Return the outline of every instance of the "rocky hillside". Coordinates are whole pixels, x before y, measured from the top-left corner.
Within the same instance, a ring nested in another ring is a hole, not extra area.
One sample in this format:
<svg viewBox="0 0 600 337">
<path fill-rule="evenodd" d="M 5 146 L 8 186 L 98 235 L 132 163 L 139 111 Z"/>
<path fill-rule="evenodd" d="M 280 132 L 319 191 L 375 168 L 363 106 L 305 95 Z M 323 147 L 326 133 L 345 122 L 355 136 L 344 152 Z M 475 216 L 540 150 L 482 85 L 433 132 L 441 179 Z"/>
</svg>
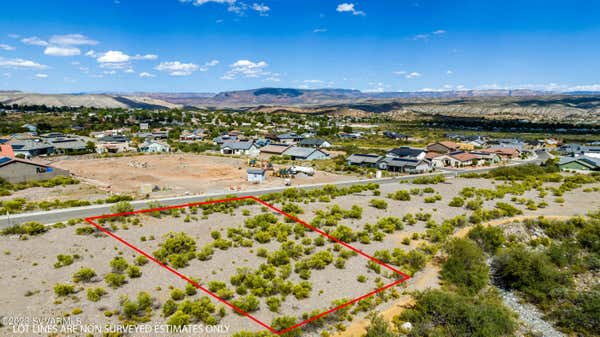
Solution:
<svg viewBox="0 0 600 337">
<path fill-rule="evenodd" d="M 181 107 L 181 105 L 154 98 L 141 96 L 126 96 L 102 94 L 41 94 L 17 92 L 0 92 L 0 103 L 7 105 L 14 104 L 30 106 L 35 105 L 44 105 L 54 107 L 80 107 L 78 106 L 101 108 L 136 108 L 155 109 L 176 108 Z"/>
</svg>

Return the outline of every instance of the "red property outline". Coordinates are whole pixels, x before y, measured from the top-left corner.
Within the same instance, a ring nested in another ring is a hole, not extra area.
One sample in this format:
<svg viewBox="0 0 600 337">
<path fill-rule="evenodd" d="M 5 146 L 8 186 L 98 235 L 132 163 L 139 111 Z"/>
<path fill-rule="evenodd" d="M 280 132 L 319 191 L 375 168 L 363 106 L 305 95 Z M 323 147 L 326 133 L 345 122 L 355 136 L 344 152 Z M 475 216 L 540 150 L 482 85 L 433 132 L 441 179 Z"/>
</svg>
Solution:
<svg viewBox="0 0 600 337">
<path fill-rule="evenodd" d="M 409 279 L 410 276 L 346 243 L 335 238 L 298 218 L 293 216 L 254 196 L 243 196 L 216 200 L 210 200 L 180 205 L 170 206 L 120 213 L 96 216 L 85 218 L 87 222 L 106 234 L 141 254 L 175 275 L 191 284 L 198 289 L 202 291 L 246 317 L 260 325 L 276 335 L 281 335 L 343 308 L 351 305 L 361 300 L 402 283 Z M 167 265 L 159 261 L 151 255 L 147 253 L 98 224 L 93 220 L 160 211 L 219 203 L 246 200 L 253 200 L 273 210 L 282 215 L 291 219 L 341 245 L 351 250 L 388 269 L 401 276 L 399 280 L 384 286 L 352 300 L 333 308 L 312 317 L 285 329 L 279 331 L 263 322 L 229 302 L 221 298 L 188 277 Z"/>
</svg>

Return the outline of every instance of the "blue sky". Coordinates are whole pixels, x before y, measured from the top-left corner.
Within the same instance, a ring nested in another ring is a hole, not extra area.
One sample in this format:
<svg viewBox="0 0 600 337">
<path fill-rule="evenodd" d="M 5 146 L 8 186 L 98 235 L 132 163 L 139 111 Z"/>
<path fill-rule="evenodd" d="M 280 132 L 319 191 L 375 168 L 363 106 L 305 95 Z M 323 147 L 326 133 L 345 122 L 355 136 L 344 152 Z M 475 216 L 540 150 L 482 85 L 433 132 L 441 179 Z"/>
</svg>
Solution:
<svg viewBox="0 0 600 337">
<path fill-rule="evenodd" d="M 62 0 L 4 1 L 0 6 L 0 90 L 19 90 L 39 92 L 140 91 L 183 92 L 214 92 L 270 86 L 304 88 L 349 88 L 367 91 L 404 91 L 501 88 L 524 88 L 554 90 L 600 90 L 600 1 L 587 1 L 434 0 L 186 0 Z"/>
</svg>

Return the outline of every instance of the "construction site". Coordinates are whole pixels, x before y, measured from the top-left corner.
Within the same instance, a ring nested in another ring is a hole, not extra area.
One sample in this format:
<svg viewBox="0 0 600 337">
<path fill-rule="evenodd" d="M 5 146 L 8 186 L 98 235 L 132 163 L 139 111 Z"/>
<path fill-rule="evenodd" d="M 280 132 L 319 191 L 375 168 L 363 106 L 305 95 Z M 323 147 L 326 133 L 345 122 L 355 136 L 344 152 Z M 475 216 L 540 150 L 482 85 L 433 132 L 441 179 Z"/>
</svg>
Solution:
<svg viewBox="0 0 600 337">
<path fill-rule="evenodd" d="M 76 177 L 84 183 L 91 184 L 104 191 L 112 193 L 133 193 L 141 196 L 148 195 L 159 197 L 241 191 L 255 189 L 257 183 L 249 181 L 247 169 L 252 168 L 264 170 L 264 179 L 260 183 L 260 188 L 291 186 L 347 180 L 346 176 L 317 171 L 310 167 L 299 166 L 271 165 L 268 161 L 215 156 L 187 154 L 160 154 L 158 155 L 142 155 L 93 159 L 85 158 L 69 157 L 53 162 L 53 166 L 69 170 Z"/>
</svg>

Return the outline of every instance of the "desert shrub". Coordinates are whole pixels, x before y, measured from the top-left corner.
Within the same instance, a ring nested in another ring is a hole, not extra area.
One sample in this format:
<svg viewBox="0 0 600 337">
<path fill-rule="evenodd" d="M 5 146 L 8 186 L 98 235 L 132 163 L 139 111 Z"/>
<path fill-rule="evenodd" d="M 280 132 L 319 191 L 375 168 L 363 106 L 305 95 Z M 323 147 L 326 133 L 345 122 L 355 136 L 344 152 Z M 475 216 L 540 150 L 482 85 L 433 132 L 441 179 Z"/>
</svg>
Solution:
<svg viewBox="0 0 600 337">
<path fill-rule="evenodd" d="M 416 304 L 393 320 L 398 328 L 404 321 L 413 323 L 413 328 L 407 335 L 411 337 L 430 336 L 458 336 L 491 337 L 511 336 L 517 327 L 511 311 L 504 307 L 499 299 L 487 297 L 477 298 L 463 296 L 439 290 L 430 290 L 416 294 Z"/>
<path fill-rule="evenodd" d="M 426 197 L 424 198 L 424 202 L 427 203 L 434 203 L 442 199 L 442 196 L 439 194 L 435 194 L 437 195 Z"/>
<path fill-rule="evenodd" d="M 513 217 L 513 216 L 522 214 L 523 212 L 519 209 L 507 203 L 502 202 L 498 202 L 497 204 L 496 202 L 495 208 L 501 210 L 503 215 L 504 216 L 509 217 Z"/>
<path fill-rule="evenodd" d="M 176 288 L 172 290 L 170 294 L 171 299 L 175 301 L 179 301 L 184 299 L 186 294 L 183 290 Z"/>
<path fill-rule="evenodd" d="M 463 206 L 465 201 L 464 200 L 463 198 L 457 196 L 452 199 L 449 204 L 450 207 L 461 207 Z"/>
<path fill-rule="evenodd" d="M 503 231 L 500 227 L 487 226 L 483 226 L 478 224 L 469 232 L 468 237 L 472 240 L 476 242 L 484 251 L 490 254 L 494 254 L 504 243 L 505 239 Z"/>
<path fill-rule="evenodd" d="M 357 277 L 357 281 L 361 283 L 365 283 L 367 281 L 367 277 L 364 275 L 360 275 Z"/>
<path fill-rule="evenodd" d="M 408 191 L 404 190 L 399 190 L 393 193 L 390 193 L 386 196 L 389 198 L 395 200 L 403 201 L 407 201 L 411 200 L 410 194 Z"/>
<path fill-rule="evenodd" d="M 109 287 L 113 288 L 114 289 L 118 288 L 124 284 L 126 283 L 125 277 L 123 274 L 109 273 L 105 275 L 105 281 Z"/>
<path fill-rule="evenodd" d="M 93 269 L 89 268 L 82 268 L 73 274 L 73 281 L 76 282 L 88 282 L 92 280 L 96 275 L 96 273 Z"/>
<path fill-rule="evenodd" d="M 470 210 L 480 210 L 483 204 L 483 200 L 479 199 L 472 199 L 474 200 L 469 200 L 466 205 L 466 208 Z"/>
<path fill-rule="evenodd" d="M 127 273 L 130 278 L 137 278 L 141 277 L 142 273 L 139 267 L 135 265 L 132 265 L 127 268 Z"/>
<path fill-rule="evenodd" d="M 200 261 L 205 261 L 210 259 L 214 253 L 214 251 L 211 245 L 206 245 L 200 249 L 196 255 L 197 257 Z"/>
<path fill-rule="evenodd" d="M 142 266 L 148 263 L 149 261 L 147 257 L 143 255 L 138 255 L 134 260 L 135 265 L 140 266 Z"/>
<path fill-rule="evenodd" d="M 266 299 L 266 303 L 270 311 L 275 312 L 279 312 L 279 311 L 281 304 L 281 299 L 278 297 L 270 297 Z"/>
<path fill-rule="evenodd" d="M 33 236 L 42 234 L 48 231 L 48 228 L 42 224 L 38 222 L 26 222 L 26 223 L 14 225 L 6 228 L 2 230 L 2 235 L 22 235 L 24 234 Z"/>
<path fill-rule="evenodd" d="M 232 301 L 233 306 L 234 305 L 245 312 L 250 313 L 258 310 L 260 306 L 260 302 L 256 296 L 252 295 L 247 295 L 247 296 L 236 299 Z"/>
<path fill-rule="evenodd" d="M 133 212 L 134 209 L 132 205 L 127 201 L 122 201 L 118 202 L 110 208 L 111 212 L 117 214 L 119 214 Z"/>
<path fill-rule="evenodd" d="M 556 321 L 556 325 L 577 333 L 578 335 L 587 336 L 594 336 L 600 329 L 600 319 L 598 319 L 598 314 L 600 306 L 600 286 L 596 285 L 589 290 L 583 291 L 575 295 L 573 299 L 557 306 L 555 310 L 551 313 L 550 317 Z"/>
<path fill-rule="evenodd" d="M 167 321 L 167 324 L 171 326 L 178 326 L 180 327 L 185 326 L 190 324 L 190 315 L 186 314 L 181 311 L 177 310 L 173 315 L 171 315 Z"/>
<path fill-rule="evenodd" d="M 123 257 L 117 256 L 118 257 L 114 257 L 110 262 L 110 265 L 113 273 L 121 274 L 125 272 L 128 267 L 129 266 L 127 261 Z"/>
<path fill-rule="evenodd" d="M 161 248 L 153 252 L 154 257 L 163 263 L 175 263 L 174 267 L 179 268 L 187 266 L 189 260 L 195 257 L 196 244 L 195 240 L 181 231 L 180 233 L 170 233 L 166 235 L 166 240 L 161 244 Z"/>
<path fill-rule="evenodd" d="M 274 329 L 279 331 L 284 330 L 297 324 L 297 321 L 295 317 L 287 316 L 281 316 L 283 317 L 278 317 L 274 319 L 271 325 Z M 284 337 L 301 337 L 303 332 L 301 328 L 296 328 L 280 336 Z"/>
<path fill-rule="evenodd" d="M 125 319 L 127 323 L 128 322 L 145 322 L 149 321 L 152 313 L 152 306 L 154 301 L 147 292 L 139 292 L 135 301 L 131 301 L 126 297 L 121 298 L 121 318 Z"/>
<path fill-rule="evenodd" d="M 338 225 L 335 229 L 331 234 L 331 236 L 343 242 L 355 242 L 356 240 L 356 235 L 357 234 L 353 233 L 352 229 L 346 226 L 342 225 Z"/>
<path fill-rule="evenodd" d="M 396 231 L 404 229 L 404 225 L 401 219 L 396 217 L 385 217 L 380 219 L 377 223 L 377 227 L 386 233 L 392 233 Z"/>
<path fill-rule="evenodd" d="M 292 291 L 292 292 L 296 299 L 304 299 L 310 297 L 311 289 L 312 291 L 312 286 L 310 282 L 305 281 L 301 281 L 301 282 L 293 286 Z"/>
<path fill-rule="evenodd" d="M 387 209 L 388 205 L 386 201 L 381 199 L 371 199 L 370 202 L 370 206 L 371 206 L 377 209 Z"/>
<path fill-rule="evenodd" d="M 89 301 L 96 302 L 100 300 L 102 296 L 103 296 L 107 293 L 103 288 L 97 287 L 99 288 L 91 288 L 87 289 L 87 298 Z"/>
<path fill-rule="evenodd" d="M 54 268 L 58 268 L 70 265 L 74 262 L 74 257 L 70 255 L 60 254 L 55 258 L 57 258 L 57 262 L 54 264 Z"/>
<path fill-rule="evenodd" d="M 419 177 L 412 180 L 413 185 L 414 184 L 420 184 L 424 185 L 429 184 L 435 184 L 442 183 L 446 181 L 445 176 L 441 175 L 435 175 L 433 176 L 429 176 Z"/>
<path fill-rule="evenodd" d="M 441 275 L 443 280 L 453 285 L 462 293 L 471 294 L 475 294 L 485 287 L 488 281 L 489 268 L 487 266 L 484 253 L 474 242 L 468 239 L 456 239 L 449 242 L 447 248 L 448 257 L 442 266 Z"/>
<path fill-rule="evenodd" d="M 366 330 L 366 334 L 362 337 L 398 337 L 398 334 L 394 333 L 391 329 L 389 324 L 382 317 L 378 315 L 373 315 L 370 319 L 369 325 Z"/>
<path fill-rule="evenodd" d="M 58 296 L 67 296 L 71 294 L 75 293 L 75 289 L 73 285 L 63 284 L 56 284 L 54 287 L 54 293 Z"/>
<path fill-rule="evenodd" d="M 514 246 L 500 251 L 493 261 L 493 268 L 496 276 L 503 285 L 510 289 L 514 289 L 521 292 L 534 302 L 539 303 L 546 303 L 560 294 L 560 290 L 571 283 L 571 277 L 558 269 L 546 255 L 540 252 L 533 252 L 522 246 Z"/>
</svg>

